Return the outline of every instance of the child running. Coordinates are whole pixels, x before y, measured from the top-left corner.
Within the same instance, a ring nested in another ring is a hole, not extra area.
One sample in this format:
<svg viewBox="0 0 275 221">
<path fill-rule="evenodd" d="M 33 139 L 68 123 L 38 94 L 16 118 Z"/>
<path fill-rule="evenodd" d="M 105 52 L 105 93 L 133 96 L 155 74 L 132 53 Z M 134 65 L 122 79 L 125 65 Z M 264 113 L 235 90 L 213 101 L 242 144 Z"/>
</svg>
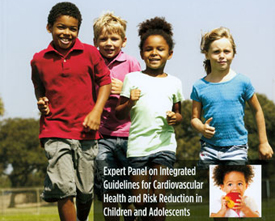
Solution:
<svg viewBox="0 0 275 221">
<path fill-rule="evenodd" d="M 197 81 L 193 86 L 191 97 L 193 101 L 192 112 L 192 118 L 191 123 L 194 128 L 202 134 L 201 143 L 201 150 L 199 156 L 199 161 L 198 165 L 203 168 L 211 164 L 227 163 L 228 164 L 244 164 L 247 162 L 248 142 L 248 134 L 244 124 L 244 111 L 246 100 L 251 108 L 255 118 L 258 130 L 259 144 L 259 151 L 260 159 L 268 159 L 272 157 L 273 151 L 267 139 L 265 123 L 263 112 L 259 103 L 253 87 L 249 79 L 245 75 L 235 73 L 230 67 L 236 53 L 236 46 L 232 36 L 227 28 L 221 27 L 203 35 L 201 43 L 201 51 L 205 56 L 204 64 L 207 75 L 203 78 Z M 202 122 L 201 116 L 206 120 Z"/>
<path fill-rule="evenodd" d="M 234 201 L 229 202 L 229 201 L 225 195 L 220 198 L 216 203 L 212 203 L 210 211 L 211 211 L 210 217 L 259 217 L 258 209 L 254 199 L 249 196 L 245 196 L 245 192 L 252 181 L 254 174 L 253 169 L 251 165 L 216 165 L 213 171 L 213 176 L 214 184 L 220 187 L 225 194 L 236 193 L 240 196 L 235 200 L 233 198 L 229 199 Z M 232 205 L 228 204 L 231 203 Z"/>
<path fill-rule="evenodd" d="M 172 58 L 174 43 L 172 37 L 172 26 L 162 18 L 156 17 L 145 21 L 139 25 L 139 34 L 141 41 L 139 46 L 141 57 L 144 60 L 146 67 L 142 72 L 136 72 L 126 75 L 118 105 L 116 109 L 117 117 L 121 119 L 127 118 L 130 112 L 131 119 L 131 123 L 127 153 L 130 166 L 134 168 L 153 168 L 159 171 L 161 167 L 167 167 L 172 168 L 176 159 L 175 154 L 177 145 L 173 126 L 179 123 L 182 119 L 181 113 L 182 89 L 181 81 L 177 78 L 167 74 L 164 70 L 167 61 Z M 138 183 L 141 188 L 133 190 L 133 195 L 137 196 L 141 194 L 141 202 L 135 203 L 136 209 L 147 209 L 147 216 L 143 216 L 141 220 L 165 220 L 165 214 L 155 217 L 150 217 L 149 212 L 156 207 L 159 210 L 165 209 L 165 203 L 156 202 L 151 204 L 144 203 L 143 195 L 150 194 L 158 197 L 161 194 L 165 195 L 165 190 L 152 188 L 146 189 L 141 187 L 141 182 L 153 182 L 156 180 L 160 182 L 166 181 L 168 177 L 159 175 L 159 173 L 155 176 L 149 176 L 147 172 L 147 175 L 131 175 L 131 181 Z"/>
<path fill-rule="evenodd" d="M 47 173 L 44 184 L 43 199 L 48 202 L 57 202 L 60 220 L 65 221 L 73 221 L 78 220 L 83 221 L 87 221 L 93 197 L 94 175 L 94 161 L 98 150 L 97 141 L 100 137 L 98 132 L 102 111 L 110 93 L 111 85 L 110 73 L 101 56 L 96 48 L 90 45 L 84 44 L 77 38 L 82 19 L 80 11 L 74 4 L 67 2 L 62 2 L 53 6 L 48 16 L 47 30 L 52 36 L 52 41 L 47 48 L 35 54 L 31 62 L 32 72 L 32 80 L 34 85 L 36 97 L 38 101 L 38 107 L 42 114 L 40 121 L 40 132 L 39 137 L 44 148 L 48 161 Z M 97 99 L 94 99 L 96 85 L 99 87 Z M 76 210 L 74 204 L 73 197 L 76 197 Z"/>
<path fill-rule="evenodd" d="M 97 191 L 100 199 L 102 199 L 103 194 L 110 196 L 115 196 L 119 193 L 127 197 L 130 194 L 129 190 L 106 190 L 103 186 L 104 181 L 121 180 L 129 178 L 120 176 L 116 177 L 104 175 L 104 168 L 128 168 L 128 161 L 126 157 L 127 146 L 130 124 L 131 124 L 129 115 L 126 119 L 120 120 L 115 117 L 115 109 L 117 105 L 123 82 L 126 75 L 130 72 L 140 71 L 140 64 L 136 59 L 126 54 L 121 50 L 126 44 L 126 21 L 110 12 L 107 12 L 95 20 L 93 28 L 94 30 L 94 44 L 99 50 L 104 59 L 106 64 L 110 70 L 110 75 L 112 79 L 112 88 L 111 93 L 102 113 L 102 118 L 100 128 L 99 130 L 103 138 L 99 140 L 99 151 L 96 160 L 97 169 L 96 180 Z M 118 208 L 118 203 L 107 202 L 103 200 L 103 212 L 105 209 Z M 119 220 L 119 216 L 114 217 L 105 215 L 105 220 Z M 127 203 L 121 203 L 123 208 L 133 208 L 133 205 Z M 124 220 L 130 220 L 134 217 L 124 217 Z"/>
</svg>

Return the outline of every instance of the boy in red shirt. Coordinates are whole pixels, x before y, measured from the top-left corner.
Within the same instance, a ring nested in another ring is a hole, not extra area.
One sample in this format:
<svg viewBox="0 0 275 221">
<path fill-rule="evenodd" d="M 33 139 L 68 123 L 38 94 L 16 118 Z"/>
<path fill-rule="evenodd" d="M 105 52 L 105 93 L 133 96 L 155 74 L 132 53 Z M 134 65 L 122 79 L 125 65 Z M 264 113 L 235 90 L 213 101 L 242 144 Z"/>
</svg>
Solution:
<svg viewBox="0 0 275 221">
<path fill-rule="evenodd" d="M 110 73 L 98 51 L 95 47 L 82 43 L 77 39 L 82 19 L 80 11 L 74 4 L 67 2 L 62 2 L 55 5 L 51 10 L 48 17 L 47 31 L 52 34 L 53 40 L 47 48 L 35 54 L 31 62 L 32 72 L 32 80 L 34 85 L 36 97 L 38 101 L 38 107 L 42 114 L 40 121 L 40 132 L 39 137 L 44 148 L 49 163 L 42 196 L 45 201 L 52 202 L 57 201 L 60 220 L 76 221 L 76 211 L 74 206 L 73 197 L 76 197 L 77 219 L 82 221 L 87 220 L 93 198 L 94 160 L 98 152 L 97 141 L 100 137 L 98 132 L 102 111 L 110 93 L 111 84 Z M 99 88 L 98 93 L 96 98 L 95 90 L 96 84 Z"/>
</svg>

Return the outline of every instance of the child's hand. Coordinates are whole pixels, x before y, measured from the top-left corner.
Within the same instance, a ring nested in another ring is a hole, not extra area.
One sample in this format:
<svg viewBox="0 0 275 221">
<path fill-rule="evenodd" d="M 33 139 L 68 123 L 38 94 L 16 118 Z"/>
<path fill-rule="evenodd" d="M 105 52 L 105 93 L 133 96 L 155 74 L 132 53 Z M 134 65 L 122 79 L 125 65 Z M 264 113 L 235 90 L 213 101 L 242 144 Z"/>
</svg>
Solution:
<svg viewBox="0 0 275 221">
<path fill-rule="evenodd" d="M 166 118 L 168 125 L 175 125 L 177 123 L 176 118 L 176 113 L 171 111 L 167 111 L 166 114 Z"/>
<path fill-rule="evenodd" d="M 225 198 L 225 196 L 224 194 L 221 198 L 221 209 L 216 213 L 211 213 L 211 215 L 209 216 L 214 217 L 225 217 L 225 215 L 228 209 L 227 204 L 227 202 Z"/>
<path fill-rule="evenodd" d="M 46 115 L 45 116 L 49 114 L 50 112 L 49 105 L 49 101 L 47 97 L 40 97 L 37 103 L 38 108 L 42 115 Z"/>
<path fill-rule="evenodd" d="M 130 93 L 130 100 L 135 103 L 138 99 L 139 100 L 141 92 L 139 89 L 132 89 Z"/>
<path fill-rule="evenodd" d="M 240 194 L 240 199 L 237 199 L 238 203 L 237 202 L 233 208 L 235 210 L 238 212 L 238 211 L 242 211 L 244 213 L 245 217 L 259 217 L 259 215 L 258 211 L 252 211 L 250 207 L 246 205 L 245 200 L 247 196 L 241 196 Z"/>
<path fill-rule="evenodd" d="M 268 142 L 261 144 L 259 144 L 259 159 L 263 160 L 272 158 L 273 152 L 272 147 L 270 146 Z"/>
<path fill-rule="evenodd" d="M 120 94 L 122 89 L 123 83 L 123 82 L 116 78 L 112 78 L 111 89 L 111 93 L 114 94 Z"/>
<path fill-rule="evenodd" d="M 220 211 L 225 213 L 224 214 L 224 216 L 228 208 L 227 206 L 227 202 L 225 198 L 225 196 L 224 194 L 221 198 L 221 207 Z"/>
<path fill-rule="evenodd" d="M 84 127 L 86 131 L 93 130 L 98 130 L 100 125 L 101 113 L 100 111 L 93 109 L 85 118 L 83 124 Z"/>
<path fill-rule="evenodd" d="M 235 200 L 237 201 L 232 209 L 237 210 L 244 210 L 246 207 L 245 198 L 247 197 L 245 196 L 238 195 L 240 196 L 240 199 Z"/>
<path fill-rule="evenodd" d="M 202 133 L 205 138 L 210 139 L 214 136 L 215 132 L 215 127 L 210 126 L 210 122 L 214 119 L 212 117 L 210 118 L 205 122 L 203 131 Z"/>
</svg>

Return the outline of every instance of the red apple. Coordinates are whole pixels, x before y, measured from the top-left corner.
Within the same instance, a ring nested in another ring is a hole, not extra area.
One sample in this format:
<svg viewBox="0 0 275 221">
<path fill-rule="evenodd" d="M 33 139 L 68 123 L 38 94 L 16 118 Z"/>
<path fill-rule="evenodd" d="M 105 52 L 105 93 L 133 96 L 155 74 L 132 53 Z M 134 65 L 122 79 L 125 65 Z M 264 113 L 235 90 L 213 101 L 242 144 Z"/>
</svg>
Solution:
<svg viewBox="0 0 275 221">
<path fill-rule="evenodd" d="M 235 203 L 239 203 L 240 202 L 236 200 L 239 199 L 240 199 L 240 193 L 236 192 L 230 192 L 225 196 L 225 200 L 227 201 L 227 207 L 229 208 L 233 208 L 235 205 Z"/>
</svg>

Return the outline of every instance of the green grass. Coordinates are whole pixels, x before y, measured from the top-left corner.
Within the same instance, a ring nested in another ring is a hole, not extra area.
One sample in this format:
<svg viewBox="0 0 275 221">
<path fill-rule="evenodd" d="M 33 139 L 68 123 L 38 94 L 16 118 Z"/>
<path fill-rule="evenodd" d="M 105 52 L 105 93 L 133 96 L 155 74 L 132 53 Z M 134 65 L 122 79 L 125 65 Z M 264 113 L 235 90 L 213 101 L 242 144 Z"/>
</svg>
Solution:
<svg viewBox="0 0 275 221">
<path fill-rule="evenodd" d="M 59 221 L 59 218 L 57 210 L 56 205 L 49 205 L 51 206 L 46 206 L 38 208 L 32 207 L 34 208 L 20 208 L 8 209 L 4 211 L 0 211 L 0 221 Z M 187 205 L 173 204 L 175 205 L 169 204 L 166 208 L 182 208 L 186 207 L 186 208 L 190 209 L 191 215 L 190 217 L 167 217 L 166 221 L 182 221 L 180 220 L 189 221 L 201 221 L 214 220 L 208 217 L 208 204 L 193 204 Z M 247 218 L 246 217 L 245 221 L 254 221 L 258 220 L 269 221 L 273 221 L 275 216 L 275 199 L 270 200 L 262 202 L 262 211 L 263 217 L 259 219 Z M 96 201 L 95 206 L 94 212 L 91 212 L 89 219 L 91 221 L 95 220 L 96 221 L 103 221 L 104 219 L 102 215 L 100 202 Z M 228 220 L 240 221 L 244 219 L 233 218 Z M 94 213 L 95 219 L 93 216 Z"/>
</svg>

